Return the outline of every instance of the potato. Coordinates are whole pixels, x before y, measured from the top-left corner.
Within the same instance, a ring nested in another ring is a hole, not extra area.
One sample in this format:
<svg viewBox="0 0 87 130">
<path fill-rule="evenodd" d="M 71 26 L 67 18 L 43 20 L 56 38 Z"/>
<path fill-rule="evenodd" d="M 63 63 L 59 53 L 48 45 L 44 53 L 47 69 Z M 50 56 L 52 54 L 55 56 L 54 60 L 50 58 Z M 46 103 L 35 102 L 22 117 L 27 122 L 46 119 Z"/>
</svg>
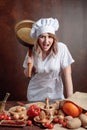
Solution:
<svg viewBox="0 0 87 130">
<path fill-rule="evenodd" d="M 81 115 L 80 113 L 79 119 L 81 120 L 82 124 L 83 127 L 87 128 L 87 115 L 86 115 L 82 113 Z"/>
<path fill-rule="evenodd" d="M 17 114 L 14 114 L 13 119 L 18 120 L 19 118 L 19 114 L 15 113 Z"/>
<path fill-rule="evenodd" d="M 73 117 L 71 116 L 65 116 L 64 119 L 65 121 L 69 121 L 73 119 Z"/>
<path fill-rule="evenodd" d="M 67 122 L 67 128 L 73 129 L 77 129 L 78 128 L 81 126 L 81 120 L 78 118 L 73 118 L 73 119 Z"/>
</svg>

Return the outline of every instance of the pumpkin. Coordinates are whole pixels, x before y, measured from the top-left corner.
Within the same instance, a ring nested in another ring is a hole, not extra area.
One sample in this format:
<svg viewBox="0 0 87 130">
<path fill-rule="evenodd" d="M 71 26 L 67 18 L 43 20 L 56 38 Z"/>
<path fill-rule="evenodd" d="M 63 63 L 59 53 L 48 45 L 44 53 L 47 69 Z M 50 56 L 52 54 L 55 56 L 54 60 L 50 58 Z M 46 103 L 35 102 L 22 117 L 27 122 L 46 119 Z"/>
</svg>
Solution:
<svg viewBox="0 0 87 130">
<path fill-rule="evenodd" d="M 73 117 L 78 117 L 82 112 L 82 108 L 73 103 L 74 102 L 69 101 L 65 101 L 62 108 L 65 113 L 66 114 Z"/>
</svg>

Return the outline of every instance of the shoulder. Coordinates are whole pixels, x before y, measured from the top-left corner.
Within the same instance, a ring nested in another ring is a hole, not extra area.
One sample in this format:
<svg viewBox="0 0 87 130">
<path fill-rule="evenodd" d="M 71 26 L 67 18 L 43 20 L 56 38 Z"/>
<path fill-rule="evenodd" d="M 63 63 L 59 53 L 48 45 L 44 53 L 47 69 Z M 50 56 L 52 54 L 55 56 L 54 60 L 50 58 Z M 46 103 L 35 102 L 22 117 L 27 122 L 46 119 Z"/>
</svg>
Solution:
<svg viewBox="0 0 87 130">
<path fill-rule="evenodd" d="M 58 46 L 58 50 L 66 50 L 67 49 L 67 45 L 66 44 L 62 42 L 58 42 L 57 45 Z"/>
<path fill-rule="evenodd" d="M 59 42 L 57 43 L 58 47 L 66 47 L 66 44 L 62 42 Z"/>
</svg>

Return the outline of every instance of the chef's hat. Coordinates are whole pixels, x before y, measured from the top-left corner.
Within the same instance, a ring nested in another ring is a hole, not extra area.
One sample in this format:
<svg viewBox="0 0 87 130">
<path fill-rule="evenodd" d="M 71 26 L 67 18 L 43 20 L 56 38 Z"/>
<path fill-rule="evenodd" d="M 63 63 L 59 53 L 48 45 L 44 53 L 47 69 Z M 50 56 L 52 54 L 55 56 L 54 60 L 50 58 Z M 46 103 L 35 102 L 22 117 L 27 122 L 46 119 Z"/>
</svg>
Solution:
<svg viewBox="0 0 87 130">
<path fill-rule="evenodd" d="M 57 19 L 55 18 L 56 19 L 50 18 L 44 18 L 40 19 L 34 23 L 31 30 L 31 34 L 30 34 L 32 38 L 36 38 L 40 35 L 44 33 L 48 33 L 55 34 L 55 31 L 57 31 L 59 27 L 59 23 Z"/>
</svg>

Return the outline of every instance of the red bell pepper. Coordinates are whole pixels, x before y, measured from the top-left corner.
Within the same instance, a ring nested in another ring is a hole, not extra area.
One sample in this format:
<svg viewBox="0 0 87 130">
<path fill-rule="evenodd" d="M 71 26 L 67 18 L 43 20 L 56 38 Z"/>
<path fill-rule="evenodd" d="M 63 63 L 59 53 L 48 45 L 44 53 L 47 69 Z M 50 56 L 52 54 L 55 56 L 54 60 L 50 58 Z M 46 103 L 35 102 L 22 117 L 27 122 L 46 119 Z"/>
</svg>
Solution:
<svg viewBox="0 0 87 130">
<path fill-rule="evenodd" d="M 28 116 L 30 117 L 34 117 L 39 115 L 41 110 L 40 107 L 39 107 L 36 105 L 31 105 L 28 110 L 27 113 Z"/>
</svg>

